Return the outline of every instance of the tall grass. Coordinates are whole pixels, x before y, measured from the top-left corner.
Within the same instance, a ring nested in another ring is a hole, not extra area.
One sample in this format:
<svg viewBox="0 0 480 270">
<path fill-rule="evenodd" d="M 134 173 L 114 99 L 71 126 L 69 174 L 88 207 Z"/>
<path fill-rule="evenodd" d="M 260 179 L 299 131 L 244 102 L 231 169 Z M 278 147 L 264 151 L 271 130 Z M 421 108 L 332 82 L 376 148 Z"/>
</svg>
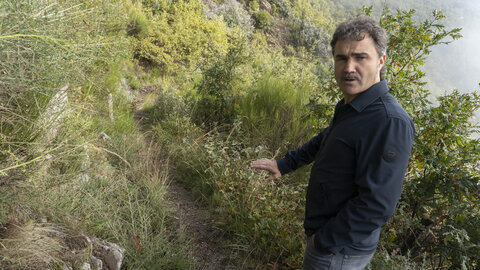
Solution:
<svg viewBox="0 0 480 270">
<path fill-rule="evenodd" d="M 182 239 L 182 235 L 172 228 L 170 214 L 165 197 L 168 171 L 158 159 L 163 147 L 147 142 L 134 121 L 131 109 L 133 94 L 123 78 L 133 74 L 132 46 L 127 37 L 129 1 L 96 0 L 92 1 L 22 1 L 6 0 L 0 2 L 0 169 L 0 203 L 0 227 L 7 226 L 25 227 L 45 219 L 61 226 L 74 233 L 83 233 L 117 243 L 126 249 L 125 266 L 130 269 L 190 269 L 194 267 L 194 260 L 186 259 L 188 247 Z M 15 234 L 8 230 L 0 234 L 0 260 L 5 267 L 25 269 L 39 267 L 30 257 L 35 251 L 27 248 L 23 254 L 18 253 L 15 247 L 28 246 L 35 240 L 31 238 L 16 239 Z M 52 112 L 48 108 L 56 93 L 67 84 L 66 97 L 61 105 L 62 110 Z M 61 255 L 53 242 L 47 255 L 55 259 L 47 267 L 55 267 Z M 109 118 L 108 94 L 113 96 L 113 119 Z M 44 124 L 43 119 L 51 114 L 55 120 L 52 125 Z M 57 131 L 51 136 L 46 136 L 53 130 Z"/>
<path fill-rule="evenodd" d="M 0 119 L 2 124 L 0 128 L 0 142 L 4 151 L 0 157 L 1 162 L 16 163 L 5 154 L 6 149 L 20 160 L 28 159 L 27 143 L 33 143 L 52 127 L 38 125 L 37 120 L 42 114 L 52 96 L 63 86 L 70 85 L 69 94 L 74 89 L 88 80 L 89 72 L 96 62 L 104 62 L 115 56 L 125 55 L 125 40 L 115 40 L 107 36 L 113 31 L 118 31 L 119 19 L 114 19 L 113 6 L 105 1 L 59 3 L 58 1 L 18 1 L 8 0 L 0 2 L 0 68 L 2 76 L 0 78 Z"/>
<path fill-rule="evenodd" d="M 296 86 L 288 80 L 278 76 L 274 76 L 270 73 L 266 72 L 247 94 L 243 97 L 240 114 L 246 116 L 245 124 L 253 143 L 264 145 L 268 147 L 271 151 L 275 151 L 282 147 L 297 147 L 305 142 L 312 133 L 312 123 L 307 112 L 306 107 L 309 97 L 313 90 L 308 85 L 301 82 Z"/>
<path fill-rule="evenodd" d="M 274 264 L 289 268 L 300 267 L 303 250 L 303 244 L 301 227 L 304 201 L 305 181 L 300 185 L 301 179 L 306 177 L 305 172 L 297 174 L 298 179 L 291 177 L 283 177 L 281 182 L 266 184 L 264 180 L 266 175 L 253 170 L 249 168 L 249 162 L 259 157 L 273 156 L 264 146 L 251 147 L 243 135 L 247 132 L 240 123 L 235 123 L 234 128 L 227 133 L 219 133 L 215 131 L 204 133 L 187 118 L 178 119 L 170 118 L 160 122 L 155 126 L 154 131 L 157 140 L 169 145 L 171 163 L 173 168 L 172 173 L 188 187 L 198 194 L 212 209 L 218 227 L 222 229 L 228 236 L 232 248 L 237 251 L 238 256 L 247 258 L 247 263 L 239 268 L 251 269 L 268 264 Z"/>
</svg>

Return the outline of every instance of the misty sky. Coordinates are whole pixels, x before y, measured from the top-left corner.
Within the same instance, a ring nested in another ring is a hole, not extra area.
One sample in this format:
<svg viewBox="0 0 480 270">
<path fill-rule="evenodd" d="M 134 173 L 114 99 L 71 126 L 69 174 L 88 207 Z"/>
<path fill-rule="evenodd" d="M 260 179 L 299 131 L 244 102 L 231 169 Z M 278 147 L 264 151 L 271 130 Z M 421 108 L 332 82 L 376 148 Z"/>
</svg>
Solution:
<svg viewBox="0 0 480 270">
<path fill-rule="evenodd" d="M 433 10 L 442 10 L 447 17 L 442 23 L 447 29 L 462 28 L 461 33 L 463 37 L 447 45 L 440 45 L 432 48 L 432 53 L 428 56 L 426 64 L 423 69 L 427 76 L 429 83 L 427 87 L 433 95 L 431 100 L 436 103 L 434 97 L 440 95 L 451 92 L 454 88 L 463 93 L 469 93 L 476 90 L 480 93 L 480 0 L 422 0 L 414 1 L 410 7 L 404 2 L 396 0 L 366 0 L 352 1 L 356 3 L 354 4 L 349 0 L 337 0 L 344 3 L 347 8 L 356 8 L 353 6 L 359 2 L 363 5 L 369 6 L 373 5 L 375 13 L 379 15 L 384 5 L 392 9 L 399 8 L 403 10 L 410 9 L 417 9 L 425 8 Z M 472 121 L 480 126 L 480 109 Z M 473 137 L 480 138 L 480 132 Z"/>
<path fill-rule="evenodd" d="M 454 89 L 458 89 L 461 93 L 469 93 L 476 90 L 480 92 L 480 55 L 479 51 L 480 37 L 480 0 L 470 0 L 468 1 L 457 1 L 465 5 L 464 14 L 458 14 L 458 12 L 451 12 L 456 14 L 455 18 L 450 18 L 449 29 L 458 27 L 462 29 L 461 33 L 463 37 L 447 45 L 442 45 L 435 47 L 429 57 L 424 69 L 430 82 L 428 86 L 434 95 L 439 95 L 450 92 Z M 473 123 L 480 124 L 480 109 L 472 120 Z M 480 138 L 480 132 L 472 135 L 473 138 Z M 449 16 L 449 11 L 445 10 L 446 15 Z"/>
<path fill-rule="evenodd" d="M 432 48 L 432 52 L 428 57 L 424 69 L 429 82 L 428 87 L 434 95 L 444 94 L 446 92 L 451 92 L 452 89 L 457 89 L 464 93 L 480 90 L 480 53 L 478 52 L 480 47 L 480 0 L 427 0 L 409 1 L 387 0 L 359 0 L 355 1 L 347 0 L 337 0 L 349 9 L 357 9 L 362 5 L 374 7 L 374 14 L 380 15 L 381 11 L 385 5 L 389 8 L 394 10 L 398 8 L 403 10 L 416 9 L 417 13 L 422 12 L 430 14 L 436 9 L 443 11 L 447 18 L 440 22 L 445 25 L 447 29 L 462 28 L 461 33 L 463 37 L 447 45 L 440 45 Z"/>
<path fill-rule="evenodd" d="M 463 92 L 471 92 L 474 90 L 480 90 L 479 84 L 480 82 L 480 55 L 479 51 L 480 37 L 480 5 L 480 0 L 466 1 L 466 14 L 453 18 L 448 28 L 458 27 L 462 28 L 461 34 L 464 36 L 448 45 L 443 45 L 435 47 L 428 59 L 425 70 L 429 78 L 434 83 L 430 86 L 435 89 L 436 94 L 440 94 L 455 88 Z M 445 10 L 447 17 L 449 11 Z"/>
</svg>

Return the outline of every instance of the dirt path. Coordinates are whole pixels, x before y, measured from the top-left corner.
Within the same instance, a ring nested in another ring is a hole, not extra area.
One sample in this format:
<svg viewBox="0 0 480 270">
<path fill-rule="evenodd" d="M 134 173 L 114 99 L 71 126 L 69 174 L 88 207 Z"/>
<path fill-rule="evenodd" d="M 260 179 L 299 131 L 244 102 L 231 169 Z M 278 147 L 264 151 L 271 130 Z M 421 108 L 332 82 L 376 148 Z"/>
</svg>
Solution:
<svg viewBox="0 0 480 270">
<path fill-rule="evenodd" d="M 183 232 L 188 239 L 190 239 L 193 247 L 192 254 L 199 261 L 199 269 L 210 269 L 214 270 L 227 269 L 236 269 L 234 260 L 232 261 L 233 256 L 227 247 L 222 246 L 222 236 L 219 230 L 215 229 L 212 219 L 209 218 L 210 214 L 208 210 L 203 207 L 191 197 L 193 195 L 174 180 L 169 185 L 169 199 L 175 211 L 174 218 L 176 219 L 179 230 Z"/>
<path fill-rule="evenodd" d="M 200 204 L 194 197 L 192 193 L 186 189 L 176 179 L 171 178 L 168 187 L 168 193 L 167 197 L 171 208 L 173 212 L 174 223 L 177 231 L 184 235 L 192 247 L 190 254 L 195 258 L 198 263 L 198 270 L 209 270 L 241 269 L 240 267 L 234 265 L 240 265 L 234 261 L 235 257 L 231 249 L 224 245 L 225 241 L 220 231 L 214 226 L 214 222 L 208 209 Z M 141 111 L 136 109 L 134 117 L 144 129 L 146 133 L 152 128 L 146 122 L 148 115 Z M 140 103 L 146 95 L 155 89 L 151 87 L 143 87 L 136 99 L 136 104 Z"/>
</svg>

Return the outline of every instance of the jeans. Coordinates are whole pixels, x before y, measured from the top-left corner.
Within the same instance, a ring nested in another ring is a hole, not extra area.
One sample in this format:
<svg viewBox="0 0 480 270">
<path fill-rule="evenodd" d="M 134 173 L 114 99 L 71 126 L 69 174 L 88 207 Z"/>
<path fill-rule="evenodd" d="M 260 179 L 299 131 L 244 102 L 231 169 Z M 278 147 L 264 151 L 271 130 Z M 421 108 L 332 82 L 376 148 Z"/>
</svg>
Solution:
<svg viewBox="0 0 480 270">
<path fill-rule="evenodd" d="M 362 255 L 355 255 L 333 254 L 322 254 L 317 251 L 314 247 L 312 241 L 312 236 L 307 236 L 307 246 L 304 258 L 303 266 L 303 270 L 362 270 L 370 261 L 374 254 Z"/>
</svg>

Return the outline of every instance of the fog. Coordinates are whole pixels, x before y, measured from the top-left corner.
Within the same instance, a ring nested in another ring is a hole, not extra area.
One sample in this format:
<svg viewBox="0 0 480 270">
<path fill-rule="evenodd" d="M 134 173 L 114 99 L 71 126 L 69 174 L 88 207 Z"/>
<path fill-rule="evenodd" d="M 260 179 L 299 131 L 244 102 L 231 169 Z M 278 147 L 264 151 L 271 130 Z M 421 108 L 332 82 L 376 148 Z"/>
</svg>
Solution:
<svg viewBox="0 0 480 270">
<path fill-rule="evenodd" d="M 439 45 L 432 48 L 432 53 L 427 57 L 427 61 L 423 69 L 426 75 L 427 87 L 432 92 L 431 101 L 436 105 L 436 96 L 442 95 L 453 91 L 453 89 L 457 89 L 462 93 L 470 93 L 477 90 L 480 94 L 480 0 L 427 0 L 409 1 L 387 0 L 361 0 L 357 1 L 347 0 L 336 0 L 343 3 L 347 8 L 358 8 L 362 5 L 368 6 L 373 5 L 374 14 L 379 15 L 384 6 L 394 10 L 398 8 L 403 10 L 412 9 L 416 9 L 417 13 L 430 14 L 435 10 L 442 10 L 447 18 L 439 23 L 445 25 L 447 30 L 458 28 L 462 29 L 460 33 L 463 37 L 446 45 Z M 476 111 L 476 118 L 471 120 L 476 124 L 480 124 L 480 111 Z M 480 138 L 480 133 L 476 133 L 473 137 Z"/>
<path fill-rule="evenodd" d="M 480 89 L 479 85 L 480 81 L 480 29 L 480 0 L 470 0 L 465 2 L 465 14 L 453 14 L 454 18 L 450 18 L 447 26 L 449 30 L 456 27 L 462 28 L 461 33 L 463 37 L 447 45 L 441 45 L 434 47 L 431 54 L 428 58 L 424 71 L 426 72 L 429 83 L 429 87 L 434 94 L 441 94 L 449 92 L 453 89 L 457 89 L 463 93 L 467 93 Z M 444 11 L 449 16 L 449 10 Z"/>
<path fill-rule="evenodd" d="M 431 15 L 434 10 L 442 10 L 446 16 L 445 20 L 439 21 L 449 30 L 456 28 L 462 28 L 461 33 L 463 37 L 447 45 L 440 45 L 432 47 L 432 53 L 428 56 L 426 65 L 422 68 L 426 74 L 428 82 L 428 88 L 434 96 L 450 92 L 454 89 L 457 89 L 463 93 L 469 93 L 475 90 L 480 90 L 480 16 L 480 0 L 409 0 L 405 1 L 391 0 L 334 0 L 343 5 L 348 10 L 357 10 L 362 6 L 373 6 L 373 15 L 379 16 L 383 8 L 387 7 L 392 10 L 400 9 L 404 10 L 415 9 L 417 12 L 415 17 L 431 18 Z"/>
<path fill-rule="evenodd" d="M 446 45 L 441 45 L 434 47 L 431 54 L 427 60 L 424 70 L 427 74 L 428 86 L 434 96 L 451 92 L 453 89 L 457 89 L 462 93 L 470 93 L 476 90 L 480 90 L 480 29 L 480 0 L 472 0 L 462 2 L 462 13 L 450 14 L 451 17 L 447 26 L 449 29 L 458 27 L 462 29 L 461 33 L 463 37 Z M 480 109 L 475 115 L 471 122 L 480 125 Z M 471 137 L 476 138 L 480 138 L 480 133 L 476 133 Z M 445 10 L 446 15 L 449 16 L 449 11 Z"/>
<path fill-rule="evenodd" d="M 447 31 L 458 27 L 462 29 L 460 33 L 463 37 L 446 45 L 437 45 L 432 48 L 432 52 L 427 58 L 426 65 L 421 69 L 426 73 L 427 88 L 432 94 L 430 99 L 433 103 L 433 105 L 437 105 L 436 98 L 437 96 L 450 93 L 453 89 L 457 89 L 462 93 L 470 93 L 477 90 L 480 94 L 480 0 L 425 0 L 409 1 L 387 0 L 363 0 L 359 5 L 359 1 L 345 0 L 335 0 L 341 3 L 348 9 L 358 9 L 362 5 L 373 6 L 373 12 L 375 16 L 380 16 L 382 10 L 385 6 L 392 10 L 400 9 L 403 10 L 416 9 L 416 18 L 431 15 L 434 10 L 442 10 L 447 17 L 439 23 L 445 25 Z M 480 126 L 480 109 L 472 121 L 472 122 Z M 474 138 L 480 138 L 480 132 L 473 135 Z"/>
</svg>

